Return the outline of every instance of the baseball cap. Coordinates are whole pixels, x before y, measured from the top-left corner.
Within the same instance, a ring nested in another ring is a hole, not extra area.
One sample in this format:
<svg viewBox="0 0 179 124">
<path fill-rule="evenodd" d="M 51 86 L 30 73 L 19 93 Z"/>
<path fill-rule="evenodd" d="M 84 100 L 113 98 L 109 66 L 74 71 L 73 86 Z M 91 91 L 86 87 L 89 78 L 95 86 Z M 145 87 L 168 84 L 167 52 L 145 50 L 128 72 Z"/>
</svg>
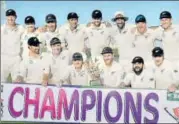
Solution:
<svg viewBox="0 0 179 124">
<path fill-rule="evenodd" d="M 135 23 L 143 22 L 146 23 L 146 19 L 145 16 L 140 14 L 140 15 L 137 16 L 135 20 Z"/>
<path fill-rule="evenodd" d="M 74 61 L 79 60 L 83 60 L 82 54 L 78 52 L 77 52 L 73 54 L 72 59 Z"/>
<path fill-rule="evenodd" d="M 164 53 L 163 49 L 159 47 L 155 47 L 152 51 L 152 56 L 155 57 L 159 57 L 164 55 Z"/>
<path fill-rule="evenodd" d="M 110 53 L 113 54 L 113 52 L 112 48 L 108 47 L 105 47 L 102 51 L 101 55 L 102 54 Z"/>
<path fill-rule="evenodd" d="M 53 14 L 48 14 L 46 17 L 46 23 L 54 22 L 58 21 L 56 19 L 56 16 Z"/>
<path fill-rule="evenodd" d="M 41 43 L 37 37 L 32 37 L 28 39 L 28 45 L 31 46 L 37 46 Z"/>
<path fill-rule="evenodd" d="M 6 12 L 6 16 L 17 16 L 15 10 L 11 9 L 8 9 Z"/>
<path fill-rule="evenodd" d="M 50 45 L 61 44 L 61 42 L 59 38 L 55 37 L 51 39 L 50 44 Z"/>
<path fill-rule="evenodd" d="M 99 10 L 94 10 L 92 13 L 92 17 L 93 19 L 97 19 L 102 18 L 102 12 Z"/>
<path fill-rule="evenodd" d="M 132 62 L 133 64 L 137 63 L 141 63 L 144 64 L 144 61 L 142 57 L 138 56 L 137 56 L 133 58 Z"/>
<path fill-rule="evenodd" d="M 35 24 L 35 20 L 34 17 L 30 16 L 28 16 L 26 17 L 24 22 L 26 23 L 24 24 Z"/>
<path fill-rule="evenodd" d="M 77 18 L 78 20 L 79 16 L 76 14 L 78 13 L 72 12 L 68 14 L 67 19 L 68 20 L 73 18 Z"/>
<path fill-rule="evenodd" d="M 165 18 L 172 18 L 172 17 L 171 13 L 167 11 L 163 11 L 162 13 L 161 11 L 160 18 L 160 19 Z"/>
</svg>

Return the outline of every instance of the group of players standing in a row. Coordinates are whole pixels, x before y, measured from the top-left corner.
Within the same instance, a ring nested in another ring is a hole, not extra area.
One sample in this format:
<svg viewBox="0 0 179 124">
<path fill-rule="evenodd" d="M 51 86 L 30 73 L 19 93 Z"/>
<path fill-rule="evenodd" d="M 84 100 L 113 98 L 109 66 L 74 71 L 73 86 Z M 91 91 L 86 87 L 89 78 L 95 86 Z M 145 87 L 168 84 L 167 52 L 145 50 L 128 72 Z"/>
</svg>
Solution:
<svg viewBox="0 0 179 124">
<path fill-rule="evenodd" d="M 67 23 L 59 27 L 57 25 L 57 20 L 55 14 L 48 14 L 45 19 L 46 23 L 46 27 L 35 28 L 35 19 L 31 16 L 27 16 L 25 19 L 25 26 L 18 25 L 15 21 L 17 17 L 15 10 L 10 9 L 6 11 L 7 23 L 1 26 L 1 82 L 7 82 L 7 78 L 11 73 L 12 82 L 36 83 L 40 83 L 43 85 L 53 84 L 58 85 L 66 84 L 77 85 L 101 85 L 105 87 L 120 87 L 145 88 L 168 89 L 171 91 L 175 91 L 178 87 L 179 83 L 179 26 L 172 24 L 172 16 L 170 12 L 166 11 L 161 12 L 159 18 L 162 25 L 154 29 L 148 28 L 146 19 L 144 15 L 138 15 L 135 20 L 135 25 L 131 25 L 126 23 L 128 19 L 123 12 L 119 11 L 115 12 L 113 20 L 114 24 L 104 21 L 102 21 L 102 14 L 100 10 L 94 10 L 92 13 L 92 21 L 86 25 L 78 24 L 79 16 L 74 12 L 69 13 L 67 17 Z"/>
</svg>

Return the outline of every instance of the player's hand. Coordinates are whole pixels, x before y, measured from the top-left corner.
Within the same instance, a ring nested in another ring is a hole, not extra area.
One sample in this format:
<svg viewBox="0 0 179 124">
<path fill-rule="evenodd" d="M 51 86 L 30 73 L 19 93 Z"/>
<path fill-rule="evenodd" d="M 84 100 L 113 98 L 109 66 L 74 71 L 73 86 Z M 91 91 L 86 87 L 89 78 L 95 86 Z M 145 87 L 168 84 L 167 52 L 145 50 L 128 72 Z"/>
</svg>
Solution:
<svg viewBox="0 0 179 124">
<path fill-rule="evenodd" d="M 42 81 L 42 85 L 46 87 L 48 85 L 48 81 L 44 80 Z"/>
<path fill-rule="evenodd" d="M 23 82 L 23 77 L 21 76 L 17 76 L 17 79 L 16 77 L 15 83 L 18 83 Z"/>
<path fill-rule="evenodd" d="M 172 84 L 172 85 L 168 87 L 168 91 L 171 92 L 175 92 L 177 90 L 177 86 L 174 84 Z"/>
</svg>

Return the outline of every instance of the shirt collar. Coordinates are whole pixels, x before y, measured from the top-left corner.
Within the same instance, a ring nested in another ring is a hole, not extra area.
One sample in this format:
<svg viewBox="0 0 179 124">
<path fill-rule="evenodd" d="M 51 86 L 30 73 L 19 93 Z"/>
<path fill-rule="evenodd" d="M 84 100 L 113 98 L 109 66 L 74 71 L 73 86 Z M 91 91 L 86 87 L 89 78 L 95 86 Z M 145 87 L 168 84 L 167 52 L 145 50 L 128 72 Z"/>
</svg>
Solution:
<svg viewBox="0 0 179 124">
<path fill-rule="evenodd" d="M 102 24 L 98 27 L 95 27 L 93 24 L 93 22 L 90 27 L 92 28 L 90 29 L 97 30 L 101 30 L 105 28 L 106 28 L 105 24 L 101 23 Z"/>
<path fill-rule="evenodd" d="M 8 30 L 14 31 L 12 30 L 17 31 L 19 27 L 19 24 L 16 24 L 15 27 L 12 28 L 10 27 L 6 24 L 5 23 L 5 28 Z"/>
<path fill-rule="evenodd" d="M 144 35 L 142 36 L 149 37 L 147 36 L 151 35 L 151 31 L 148 27 L 146 31 L 144 34 L 140 34 L 137 30 L 137 28 L 134 34 L 135 36 L 139 36 Z"/>
<path fill-rule="evenodd" d="M 68 30 L 66 31 L 77 32 L 81 29 L 79 23 L 76 28 L 76 29 L 73 30 L 73 31 L 70 29 L 70 25 L 68 23 L 65 27 L 65 29 Z"/>
</svg>

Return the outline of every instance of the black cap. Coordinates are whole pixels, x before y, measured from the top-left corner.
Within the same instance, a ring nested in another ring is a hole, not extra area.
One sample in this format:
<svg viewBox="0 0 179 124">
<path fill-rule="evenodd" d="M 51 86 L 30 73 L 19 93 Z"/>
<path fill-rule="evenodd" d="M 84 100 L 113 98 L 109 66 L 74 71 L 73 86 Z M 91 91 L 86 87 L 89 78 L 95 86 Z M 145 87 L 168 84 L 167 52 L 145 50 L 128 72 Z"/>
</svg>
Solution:
<svg viewBox="0 0 179 124">
<path fill-rule="evenodd" d="M 61 42 L 59 38 L 55 37 L 51 39 L 50 44 L 50 45 L 61 44 Z"/>
<path fill-rule="evenodd" d="M 94 10 L 92 13 L 92 17 L 93 19 L 97 19 L 102 18 L 102 12 L 99 10 Z"/>
<path fill-rule="evenodd" d="M 102 54 L 110 53 L 113 54 L 113 52 L 112 48 L 108 47 L 105 47 L 102 51 L 101 55 Z"/>
<path fill-rule="evenodd" d="M 68 20 L 74 18 L 78 19 L 80 17 L 76 14 L 78 13 L 72 12 L 68 14 L 67 19 Z"/>
<path fill-rule="evenodd" d="M 28 45 L 31 46 L 39 46 L 40 42 L 41 43 L 37 37 L 32 37 L 28 39 Z"/>
<path fill-rule="evenodd" d="M 8 9 L 6 12 L 6 16 L 17 16 L 15 10 L 11 9 Z"/>
<path fill-rule="evenodd" d="M 83 60 L 82 54 L 78 52 L 74 53 L 72 57 L 73 61 L 79 60 Z"/>
<path fill-rule="evenodd" d="M 164 53 L 163 49 L 159 47 L 155 47 L 152 51 L 152 56 L 154 57 L 163 56 L 164 54 Z"/>
<path fill-rule="evenodd" d="M 53 14 L 48 14 L 46 17 L 46 23 L 54 22 L 58 22 L 56 20 L 56 16 Z"/>
<path fill-rule="evenodd" d="M 146 19 L 145 16 L 140 14 L 140 15 L 137 16 L 135 20 L 135 23 L 143 22 L 146 23 Z"/>
<path fill-rule="evenodd" d="M 26 17 L 24 22 L 26 23 L 24 24 L 35 24 L 35 20 L 34 17 L 30 16 L 28 16 Z"/>
<path fill-rule="evenodd" d="M 132 62 L 133 64 L 137 63 L 141 63 L 144 64 L 144 61 L 142 57 L 138 56 L 137 56 L 133 58 Z"/>
<path fill-rule="evenodd" d="M 162 13 L 161 11 L 160 18 L 160 19 L 165 18 L 172 18 L 172 17 L 171 13 L 167 11 L 163 11 Z"/>
</svg>

